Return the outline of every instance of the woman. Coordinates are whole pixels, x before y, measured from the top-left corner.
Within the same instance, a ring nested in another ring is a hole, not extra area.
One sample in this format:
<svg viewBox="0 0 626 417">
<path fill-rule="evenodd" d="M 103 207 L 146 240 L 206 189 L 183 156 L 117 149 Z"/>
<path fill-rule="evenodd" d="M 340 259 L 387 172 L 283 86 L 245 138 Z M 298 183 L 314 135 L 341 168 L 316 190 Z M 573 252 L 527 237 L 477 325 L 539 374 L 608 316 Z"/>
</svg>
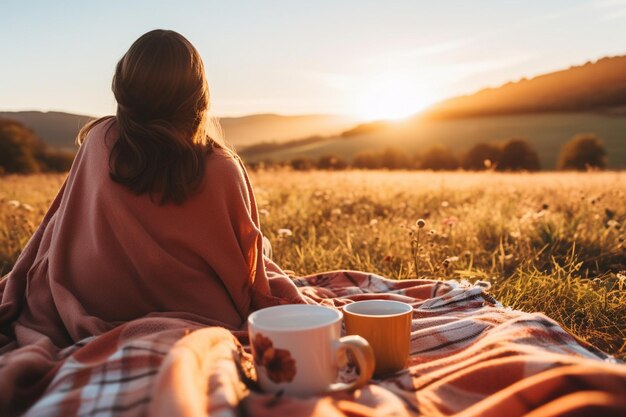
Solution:
<svg viewBox="0 0 626 417">
<path fill-rule="evenodd" d="M 66 182 L 11 273 L 0 282 L 0 353 L 44 340 L 46 345 L 62 348 L 90 336 L 104 333 L 121 323 L 149 316 L 188 318 L 193 321 L 235 329 L 241 328 L 252 309 L 274 304 L 305 302 L 287 276 L 274 264 L 262 255 L 262 240 L 254 197 L 246 172 L 237 156 L 214 138 L 207 136 L 207 114 L 209 107 L 209 92 L 201 57 L 188 40 L 174 31 L 154 30 L 140 37 L 117 64 L 112 86 L 117 103 L 117 115 L 94 121 L 81 131 L 78 142 L 81 146 Z"/>
</svg>

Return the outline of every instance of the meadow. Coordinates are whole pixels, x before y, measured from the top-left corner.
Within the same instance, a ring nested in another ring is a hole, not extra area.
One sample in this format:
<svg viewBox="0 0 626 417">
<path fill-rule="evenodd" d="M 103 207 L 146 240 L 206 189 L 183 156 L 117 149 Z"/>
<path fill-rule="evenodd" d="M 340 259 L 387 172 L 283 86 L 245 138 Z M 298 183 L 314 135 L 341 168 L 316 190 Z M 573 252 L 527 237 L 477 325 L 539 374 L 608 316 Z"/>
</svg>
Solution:
<svg viewBox="0 0 626 417">
<path fill-rule="evenodd" d="M 626 172 L 508 174 L 487 172 L 480 173 L 388 172 L 381 171 L 295 172 L 283 170 L 251 172 L 263 231 L 272 243 L 274 261 L 299 276 L 332 269 L 351 269 L 371 271 L 393 279 L 423 278 L 490 281 L 490 293 L 505 306 L 526 311 L 541 311 L 559 322 L 576 336 L 621 359 L 626 357 Z M 9 176 L 0 178 L 0 270 L 7 273 L 41 219 L 64 179 L 63 175 Z"/>
</svg>

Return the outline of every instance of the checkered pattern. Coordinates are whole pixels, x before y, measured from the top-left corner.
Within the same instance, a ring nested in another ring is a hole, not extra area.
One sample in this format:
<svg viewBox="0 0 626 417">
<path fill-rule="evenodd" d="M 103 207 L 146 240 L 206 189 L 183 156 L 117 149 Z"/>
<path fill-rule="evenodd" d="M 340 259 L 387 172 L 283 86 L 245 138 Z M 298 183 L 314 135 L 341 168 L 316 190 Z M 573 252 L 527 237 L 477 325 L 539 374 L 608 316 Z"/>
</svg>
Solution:
<svg viewBox="0 0 626 417">
<path fill-rule="evenodd" d="M 348 271 L 337 271 L 296 279 L 296 284 L 302 292 L 320 304 L 337 307 L 362 299 L 389 299 L 411 303 L 414 308 L 409 366 L 404 371 L 371 382 L 366 388 L 350 393 L 327 395 L 305 399 L 268 395 L 257 390 L 251 359 L 244 346 L 247 342 L 245 332 L 231 333 L 221 328 L 203 328 L 187 321 L 155 318 L 127 323 L 99 337 L 87 339 L 59 353 L 55 367 L 48 371 L 54 374 L 43 395 L 33 398 L 25 416 L 144 416 L 148 415 L 275 416 L 317 415 L 322 416 L 360 415 L 435 416 L 521 416 L 535 412 L 539 415 L 626 415 L 626 367 L 591 347 L 582 345 L 555 322 L 541 314 L 529 314 L 505 308 L 484 292 L 488 285 L 426 280 L 392 281 L 375 275 Z M 19 354 L 19 350 L 0 357 L 0 365 Z"/>
</svg>

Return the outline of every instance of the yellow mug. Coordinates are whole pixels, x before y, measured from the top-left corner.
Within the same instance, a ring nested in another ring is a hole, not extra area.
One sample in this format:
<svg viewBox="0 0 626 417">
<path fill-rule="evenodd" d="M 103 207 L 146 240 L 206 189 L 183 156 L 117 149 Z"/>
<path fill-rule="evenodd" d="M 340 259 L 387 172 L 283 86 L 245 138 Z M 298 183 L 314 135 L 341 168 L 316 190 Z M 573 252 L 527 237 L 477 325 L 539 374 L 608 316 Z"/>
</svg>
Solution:
<svg viewBox="0 0 626 417">
<path fill-rule="evenodd" d="M 346 330 L 347 335 L 359 335 L 366 339 L 373 350 L 376 364 L 374 374 L 379 376 L 399 371 L 405 367 L 409 356 L 411 321 L 413 309 L 411 305 L 401 302 L 386 300 L 368 300 L 351 303 L 343 307 Z"/>
</svg>

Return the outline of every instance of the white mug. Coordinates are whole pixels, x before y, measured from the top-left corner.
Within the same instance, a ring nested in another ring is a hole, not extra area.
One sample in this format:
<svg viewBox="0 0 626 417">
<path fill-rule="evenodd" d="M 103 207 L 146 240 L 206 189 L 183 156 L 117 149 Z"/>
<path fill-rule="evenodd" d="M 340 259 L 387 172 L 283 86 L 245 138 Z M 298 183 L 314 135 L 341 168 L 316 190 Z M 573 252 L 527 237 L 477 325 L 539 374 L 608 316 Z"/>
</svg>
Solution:
<svg viewBox="0 0 626 417">
<path fill-rule="evenodd" d="M 375 364 L 373 351 L 365 339 L 357 335 L 341 337 L 341 327 L 342 313 L 338 310 L 316 305 L 291 304 L 266 308 L 252 313 L 248 319 L 248 331 L 259 384 L 264 391 L 276 393 L 282 391 L 287 394 L 299 396 L 306 396 L 353 389 L 364 385 L 372 376 Z M 360 372 L 358 378 L 350 383 L 337 383 L 338 370 L 345 355 L 346 350 L 350 350 L 357 362 Z"/>
</svg>

